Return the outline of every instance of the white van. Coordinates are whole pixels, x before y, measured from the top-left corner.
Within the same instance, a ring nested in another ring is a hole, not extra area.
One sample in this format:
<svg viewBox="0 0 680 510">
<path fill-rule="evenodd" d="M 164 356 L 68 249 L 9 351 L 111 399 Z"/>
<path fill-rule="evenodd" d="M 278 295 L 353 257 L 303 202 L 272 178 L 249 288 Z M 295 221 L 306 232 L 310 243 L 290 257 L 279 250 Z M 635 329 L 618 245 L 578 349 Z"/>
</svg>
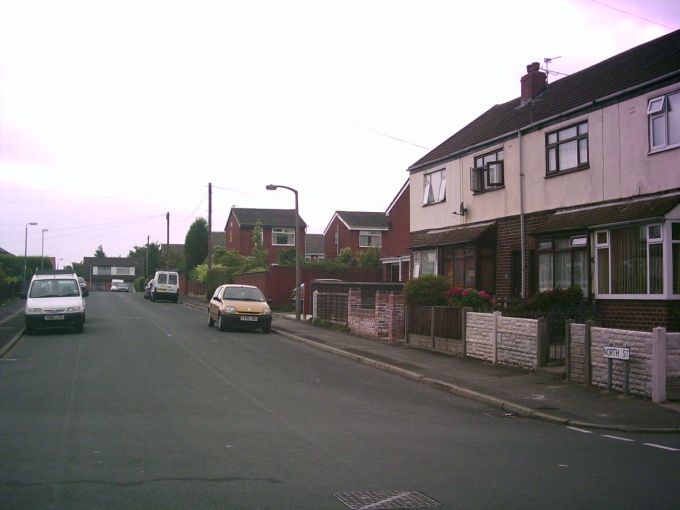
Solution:
<svg viewBox="0 0 680 510">
<path fill-rule="evenodd" d="M 30 335 L 37 329 L 73 328 L 79 333 L 83 333 L 85 318 L 85 303 L 84 298 L 88 293 L 87 289 L 82 289 L 76 274 L 68 270 L 38 270 L 31 280 L 28 291 L 20 297 L 26 298 L 25 313 L 25 332 Z"/>
<path fill-rule="evenodd" d="M 177 272 L 169 271 L 157 271 L 155 274 L 152 285 L 151 296 L 151 301 L 164 300 L 168 300 L 177 303 L 179 302 L 179 295 L 180 291 L 179 286 L 179 276 Z"/>
</svg>

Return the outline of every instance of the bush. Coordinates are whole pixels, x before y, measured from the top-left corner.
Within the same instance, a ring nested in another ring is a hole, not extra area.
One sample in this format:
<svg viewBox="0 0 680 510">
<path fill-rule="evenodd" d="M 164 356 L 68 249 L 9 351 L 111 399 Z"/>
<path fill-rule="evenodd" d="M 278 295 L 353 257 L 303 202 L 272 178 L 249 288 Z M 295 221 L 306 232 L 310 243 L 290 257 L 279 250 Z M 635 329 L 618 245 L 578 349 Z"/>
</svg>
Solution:
<svg viewBox="0 0 680 510">
<path fill-rule="evenodd" d="M 134 280 L 134 287 L 135 291 L 140 292 L 144 292 L 146 281 L 145 277 L 141 276 Z"/>
<path fill-rule="evenodd" d="M 496 302 L 492 295 L 484 291 L 478 291 L 475 289 L 466 289 L 455 287 L 446 291 L 445 295 L 448 300 L 448 306 L 456 308 L 470 307 L 475 311 L 491 311 L 496 304 Z"/>
<path fill-rule="evenodd" d="M 423 275 L 419 277 L 412 279 L 407 282 L 405 287 L 406 301 L 409 305 L 418 306 L 446 306 L 448 298 L 445 294 L 450 286 L 448 281 L 444 276 L 430 275 Z"/>
</svg>

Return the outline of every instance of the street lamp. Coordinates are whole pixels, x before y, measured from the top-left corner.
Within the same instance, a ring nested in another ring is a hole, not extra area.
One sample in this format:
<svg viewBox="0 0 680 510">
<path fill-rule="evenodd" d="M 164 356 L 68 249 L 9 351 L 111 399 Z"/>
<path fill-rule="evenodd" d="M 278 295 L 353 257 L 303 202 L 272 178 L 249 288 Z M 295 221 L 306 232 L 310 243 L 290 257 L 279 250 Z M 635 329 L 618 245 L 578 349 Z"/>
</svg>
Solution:
<svg viewBox="0 0 680 510">
<path fill-rule="evenodd" d="M 27 267 L 27 229 L 29 225 L 34 226 L 38 225 L 38 223 L 36 222 L 30 222 L 25 224 L 25 248 L 24 265 L 23 278 L 24 282 L 26 281 Z"/>
<path fill-rule="evenodd" d="M 49 230 L 47 229 L 42 229 L 42 233 L 41 252 L 41 269 L 44 269 L 44 234 Z"/>
<path fill-rule="evenodd" d="M 299 252 L 299 230 L 298 197 L 298 191 L 295 189 L 287 186 L 270 184 L 265 186 L 267 190 L 275 190 L 278 188 L 286 189 L 293 192 L 295 196 L 295 268 L 296 276 L 295 299 L 295 308 L 296 320 L 300 321 L 301 309 L 300 305 L 301 289 L 300 285 L 301 273 L 301 258 Z"/>
</svg>

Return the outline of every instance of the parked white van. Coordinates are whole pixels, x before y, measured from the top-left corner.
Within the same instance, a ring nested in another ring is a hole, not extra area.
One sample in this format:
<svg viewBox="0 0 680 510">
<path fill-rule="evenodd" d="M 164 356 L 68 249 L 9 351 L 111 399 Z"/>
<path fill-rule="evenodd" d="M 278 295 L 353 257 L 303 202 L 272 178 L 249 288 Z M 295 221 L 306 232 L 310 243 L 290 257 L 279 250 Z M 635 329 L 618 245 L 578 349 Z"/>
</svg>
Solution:
<svg viewBox="0 0 680 510">
<path fill-rule="evenodd" d="M 179 302 L 179 276 L 177 272 L 169 271 L 156 271 L 152 284 L 151 301 L 164 300 L 172 301 L 176 303 Z"/>
<path fill-rule="evenodd" d="M 88 291 L 82 289 L 76 274 L 69 270 L 38 270 L 31 280 L 28 291 L 20 297 L 26 298 L 25 313 L 25 332 L 30 335 L 37 329 L 73 328 L 79 333 L 83 333 L 85 318 L 85 304 L 84 297 L 88 295 Z"/>
</svg>

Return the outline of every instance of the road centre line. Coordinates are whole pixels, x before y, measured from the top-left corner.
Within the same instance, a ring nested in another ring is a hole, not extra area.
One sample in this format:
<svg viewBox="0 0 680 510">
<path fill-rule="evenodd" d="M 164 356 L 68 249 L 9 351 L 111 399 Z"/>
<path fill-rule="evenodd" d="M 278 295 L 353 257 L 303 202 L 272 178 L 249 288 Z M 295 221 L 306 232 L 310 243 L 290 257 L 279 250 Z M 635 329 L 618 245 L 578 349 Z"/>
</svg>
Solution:
<svg viewBox="0 0 680 510">
<path fill-rule="evenodd" d="M 674 452 L 680 451 L 680 449 L 665 446 L 652 443 L 642 443 L 646 446 L 647 446 L 655 448 Z"/>
<path fill-rule="evenodd" d="M 617 436 L 609 435 L 602 434 L 602 437 L 627 442 L 635 442 L 635 440 L 633 439 L 625 438 Z"/>
<path fill-rule="evenodd" d="M 571 426 L 567 426 L 567 428 L 581 433 L 587 434 L 591 434 L 594 432 L 587 430 Z"/>
</svg>

